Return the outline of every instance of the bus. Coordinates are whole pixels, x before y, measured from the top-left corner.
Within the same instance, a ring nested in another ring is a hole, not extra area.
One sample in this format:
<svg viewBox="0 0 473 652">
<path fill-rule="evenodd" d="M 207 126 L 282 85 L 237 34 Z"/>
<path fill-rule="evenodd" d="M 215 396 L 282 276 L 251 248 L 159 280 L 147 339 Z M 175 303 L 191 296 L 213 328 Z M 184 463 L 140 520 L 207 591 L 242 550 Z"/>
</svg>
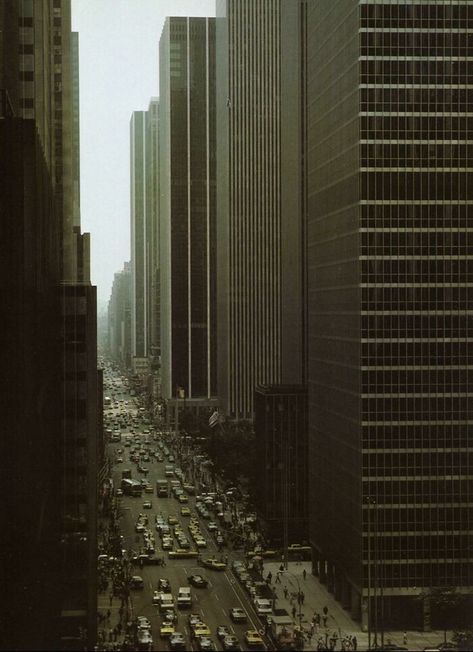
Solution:
<svg viewBox="0 0 473 652">
<path fill-rule="evenodd" d="M 167 497 L 169 496 L 168 489 L 168 484 L 167 480 L 163 479 L 158 479 L 156 482 L 156 493 L 158 497 Z"/>
<path fill-rule="evenodd" d="M 127 495 L 137 497 L 142 497 L 142 486 L 139 481 L 127 478 L 123 478 L 121 482 L 121 488 L 126 496 Z"/>
</svg>

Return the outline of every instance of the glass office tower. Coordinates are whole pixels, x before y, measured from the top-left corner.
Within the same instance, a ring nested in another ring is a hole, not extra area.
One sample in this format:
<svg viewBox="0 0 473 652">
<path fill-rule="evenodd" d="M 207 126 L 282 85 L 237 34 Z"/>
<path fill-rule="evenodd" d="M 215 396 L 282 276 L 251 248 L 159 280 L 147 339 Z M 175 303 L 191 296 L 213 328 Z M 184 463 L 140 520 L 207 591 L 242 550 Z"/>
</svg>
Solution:
<svg viewBox="0 0 473 652">
<path fill-rule="evenodd" d="M 453 587 L 467 593 L 473 586 L 471 405 L 473 373 L 472 235 L 473 203 L 472 165 L 473 155 L 473 61 L 473 3 L 322 0 L 308 4 L 308 140 L 309 386 L 311 534 L 316 570 L 346 606 L 379 629 L 381 620 L 407 627 L 415 622 L 429 626 L 429 601 L 413 599 L 433 587 Z"/>
</svg>

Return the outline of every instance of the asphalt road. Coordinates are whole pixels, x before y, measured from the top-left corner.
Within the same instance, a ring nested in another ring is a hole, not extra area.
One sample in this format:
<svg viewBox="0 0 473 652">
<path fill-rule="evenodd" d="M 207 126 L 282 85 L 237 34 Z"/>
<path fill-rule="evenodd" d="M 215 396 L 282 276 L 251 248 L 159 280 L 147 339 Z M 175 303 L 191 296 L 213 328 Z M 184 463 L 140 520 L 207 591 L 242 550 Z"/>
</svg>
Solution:
<svg viewBox="0 0 473 652">
<path fill-rule="evenodd" d="M 181 506 L 175 497 L 161 498 L 156 497 L 156 480 L 164 478 L 164 465 L 170 462 L 166 459 L 161 463 L 151 456 L 151 461 L 143 463 L 150 470 L 146 476 L 140 473 L 135 462 L 130 461 L 130 448 L 124 446 L 124 436 L 129 430 L 122 430 L 122 442 L 108 444 L 108 453 L 113 465 L 112 475 L 115 488 L 120 487 L 122 469 L 131 469 L 133 480 L 147 477 L 154 489 L 154 494 L 143 493 L 142 498 L 125 496 L 120 499 L 121 531 L 124 538 L 123 547 L 128 550 L 138 551 L 142 545 L 143 537 L 135 533 L 135 524 L 140 513 L 147 514 L 150 527 L 155 537 L 156 555 L 166 559 L 166 567 L 154 566 L 135 567 L 133 573 L 142 577 L 144 581 L 144 590 L 132 590 L 132 604 L 133 616 L 146 616 L 152 624 L 153 650 L 169 650 L 168 641 L 159 637 L 160 617 L 157 606 L 152 604 L 153 591 L 157 589 L 159 578 L 168 578 L 175 601 L 179 587 L 188 585 L 187 577 L 194 572 L 204 575 L 210 584 L 205 590 L 191 587 L 192 607 L 178 610 L 178 620 L 174 629 L 184 634 L 188 649 L 198 649 L 196 642 L 192 641 L 188 618 L 190 613 L 200 614 L 212 633 L 211 637 L 217 650 L 223 648 L 215 635 L 217 626 L 226 624 L 239 639 L 242 649 L 249 649 L 243 641 L 246 629 L 261 629 L 261 625 L 243 589 L 231 571 L 230 562 L 234 559 L 243 559 L 243 555 L 233 552 L 228 554 L 230 560 L 225 572 L 204 569 L 198 566 L 196 559 L 169 560 L 167 552 L 162 550 L 160 537 L 155 528 L 155 514 L 162 514 L 166 520 L 169 515 L 175 515 L 187 535 L 190 516 L 180 515 Z M 201 530 L 207 542 L 207 548 L 201 550 L 202 558 L 219 556 L 228 552 L 218 553 L 214 539 L 206 526 L 207 521 L 199 516 L 195 509 L 195 497 L 189 496 L 189 506 L 192 516 L 199 518 Z M 119 407 L 108 411 L 109 416 L 119 414 L 120 409 L 132 414 L 137 414 L 137 404 L 122 385 L 118 390 L 107 389 L 106 394 L 114 392 L 116 398 L 124 400 Z M 242 607 L 248 615 L 248 624 L 236 624 L 231 621 L 228 611 L 233 607 Z M 151 426 L 141 422 L 135 430 L 145 440 L 142 431 Z M 143 502 L 149 498 L 152 502 L 152 509 L 143 509 Z M 116 463 L 118 449 L 122 449 L 123 463 Z M 155 451 L 158 445 L 151 436 L 150 448 Z M 178 547 L 175 540 L 174 547 Z"/>
</svg>

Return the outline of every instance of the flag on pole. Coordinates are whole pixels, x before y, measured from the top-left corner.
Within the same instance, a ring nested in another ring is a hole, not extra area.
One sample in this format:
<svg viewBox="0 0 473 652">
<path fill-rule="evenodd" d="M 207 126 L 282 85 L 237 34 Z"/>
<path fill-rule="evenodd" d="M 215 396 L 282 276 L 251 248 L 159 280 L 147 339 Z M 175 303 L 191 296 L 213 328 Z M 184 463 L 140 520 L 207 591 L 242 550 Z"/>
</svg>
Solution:
<svg viewBox="0 0 473 652">
<path fill-rule="evenodd" d="M 208 421 L 210 427 L 214 427 L 219 421 L 219 415 L 218 410 L 217 410 L 213 412 L 209 419 L 209 423 Z"/>
</svg>

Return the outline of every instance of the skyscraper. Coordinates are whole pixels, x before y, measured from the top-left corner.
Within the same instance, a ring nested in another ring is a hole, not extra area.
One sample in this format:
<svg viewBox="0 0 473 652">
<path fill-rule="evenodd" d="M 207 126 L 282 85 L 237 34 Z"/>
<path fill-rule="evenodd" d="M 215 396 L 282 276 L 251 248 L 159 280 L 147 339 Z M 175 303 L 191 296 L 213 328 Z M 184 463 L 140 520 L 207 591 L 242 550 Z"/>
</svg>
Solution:
<svg viewBox="0 0 473 652">
<path fill-rule="evenodd" d="M 111 358 L 124 368 L 128 370 L 131 366 L 131 276 L 130 263 L 125 261 L 123 270 L 119 272 L 115 273 L 113 285 L 108 307 L 108 351 Z"/>
<path fill-rule="evenodd" d="M 473 253 L 468 221 L 472 214 L 470 99 L 473 11 L 472 3 L 443 1 L 418 3 L 322 1 L 308 4 L 308 208 L 309 390 L 311 539 L 315 556 L 315 569 L 343 603 L 374 629 L 383 621 L 405 627 L 428 620 L 429 601 L 413 599 L 431 588 L 451 586 L 468 593 L 473 589 L 472 521 L 471 371 L 470 260 Z"/>
<path fill-rule="evenodd" d="M 0 58 L 1 107 L 0 120 L 0 223 L 2 243 L 1 269 L 6 289 L 1 327 L 4 412 L 2 422 L 2 492 L 8 529 L 1 543 L 2 576 L 9 587 L 9 597 L 2 614 L 1 649 L 81 649 L 95 645 L 96 616 L 95 549 L 97 386 L 94 289 L 88 278 L 88 235 L 72 230 L 71 53 L 70 3 L 66 0 L 8 2 L 0 4 L 0 48 L 6 56 Z M 69 300 L 79 284 L 87 285 L 88 302 Z"/>
<path fill-rule="evenodd" d="M 211 18 L 171 18 L 167 18 L 160 41 L 160 105 L 159 114 L 160 190 L 159 231 L 160 249 L 160 295 L 162 396 L 169 401 L 176 397 L 176 387 L 183 388 L 188 407 L 195 398 L 199 405 L 205 405 L 216 393 L 215 226 L 215 20 Z"/>
<path fill-rule="evenodd" d="M 252 418 L 254 391 L 257 384 L 299 383 L 305 380 L 304 332 L 305 328 L 304 243 L 304 210 L 303 131 L 301 50 L 303 34 L 303 3 L 286 0 L 266 0 L 256 3 L 251 0 L 218 0 L 217 5 L 217 119 L 218 147 L 217 159 L 218 325 L 218 377 L 219 395 L 225 411 L 233 418 Z"/>
<path fill-rule="evenodd" d="M 147 352 L 149 369 L 151 373 L 152 382 L 149 387 L 155 400 L 160 394 L 159 387 L 160 335 L 159 313 L 160 299 L 159 272 L 159 166 L 158 131 L 159 102 L 157 98 L 152 98 L 146 113 L 146 209 L 145 223 L 146 285 Z"/>
<path fill-rule="evenodd" d="M 147 279 L 146 268 L 146 111 L 137 111 L 132 114 L 130 125 L 130 159 L 131 181 L 131 270 L 132 276 L 131 295 L 132 359 L 133 371 L 141 373 L 147 371 L 147 326 L 148 322 L 146 312 L 148 305 L 146 300 L 147 294 L 146 283 Z"/>
</svg>

